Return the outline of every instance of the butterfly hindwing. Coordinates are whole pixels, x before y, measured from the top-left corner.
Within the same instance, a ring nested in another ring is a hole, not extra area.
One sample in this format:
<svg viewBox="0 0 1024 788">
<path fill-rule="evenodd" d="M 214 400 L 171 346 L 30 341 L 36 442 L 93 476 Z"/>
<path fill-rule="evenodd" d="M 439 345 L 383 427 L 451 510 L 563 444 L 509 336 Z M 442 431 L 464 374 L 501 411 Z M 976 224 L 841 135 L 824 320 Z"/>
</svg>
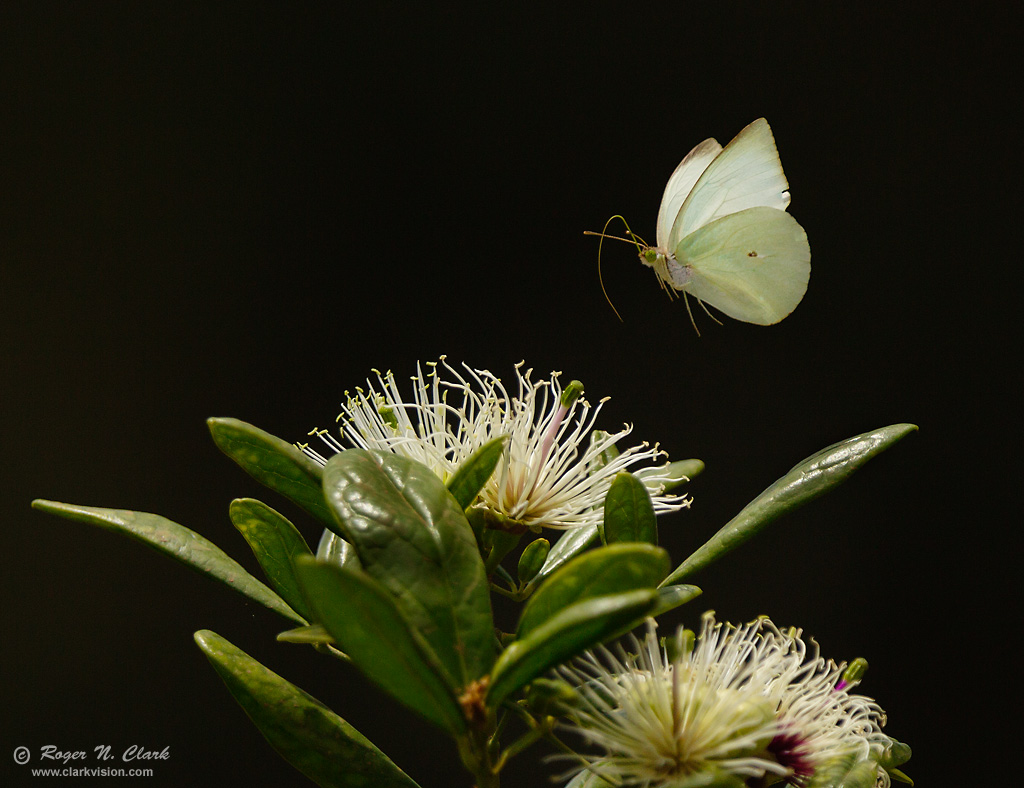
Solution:
<svg viewBox="0 0 1024 788">
<path fill-rule="evenodd" d="M 720 217 L 683 238 L 674 251 L 680 265 L 689 267 L 689 280 L 679 288 L 737 320 L 764 325 L 777 323 L 793 311 L 805 293 L 810 275 L 810 252 L 806 235 L 800 225 L 786 212 L 770 207 L 754 207 Z"/>
</svg>

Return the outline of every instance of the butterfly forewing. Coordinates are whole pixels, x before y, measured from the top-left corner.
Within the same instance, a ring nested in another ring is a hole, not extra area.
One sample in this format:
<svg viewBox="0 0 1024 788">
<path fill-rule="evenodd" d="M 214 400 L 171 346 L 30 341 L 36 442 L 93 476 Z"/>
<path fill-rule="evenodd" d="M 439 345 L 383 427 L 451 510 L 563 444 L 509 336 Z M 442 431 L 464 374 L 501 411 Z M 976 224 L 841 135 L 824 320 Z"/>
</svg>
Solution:
<svg viewBox="0 0 1024 788">
<path fill-rule="evenodd" d="M 774 208 L 755 207 L 724 216 L 686 236 L 676 247 L 675 256 L 679 263 L 689 267 L 690 280 L 681 288 L 736 320 L 765 325 L 777 323 L 793 311 L 805 293 L 810 276 L 810 252 L 806 236 L 802 228 L 789 214 Z"/>
<path fill-rule="evenodd" d="M 693 148 L 677 167 L 668 180 L 660 206 L 657 223 L 657 245 L 664 249 L 670 249 L 670 235 L 672 227 L 678 217 L 681 207 L 701 175 L 722 150 L 722 146 L 713 138 L 709 138 Z"/>
<path fill-rule="evenodd" d="M 669 233 L 667 248 L 672 249 L 689 234 L 721 217 L 759 206 L 785 210 L 789 203 L 788 183 L 784 174 L 772 133 L 767 121 L 761 118 L 746 126 L 704 170 L 683 203 Z"/>
</svg>

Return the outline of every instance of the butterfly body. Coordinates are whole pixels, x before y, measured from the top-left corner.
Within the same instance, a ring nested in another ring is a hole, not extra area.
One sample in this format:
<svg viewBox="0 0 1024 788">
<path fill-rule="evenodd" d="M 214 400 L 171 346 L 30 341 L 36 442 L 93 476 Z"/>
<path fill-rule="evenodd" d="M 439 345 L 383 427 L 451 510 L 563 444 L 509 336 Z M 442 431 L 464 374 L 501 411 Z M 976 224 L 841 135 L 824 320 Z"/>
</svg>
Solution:
<svg viewBox="0 0 1024 788">
<path fill-rule="evenodd" d="M 804 295 L 810 275 L 810 253 L 805 232 L 786 210 L 791 198 L 769 125 L 763 118 L 745 127 L 725 148 L 711 138 L 699 144 L 682 161 L 668 181 L 659 211 L 656 246 L 643 246 L 640 251 L 640 262 L 654 270 L 663 289 L 671 295 L 677 291 L 686 293 L 736 319 L 766 326 L 780 321 L 794 309 Z"/>
</svg>

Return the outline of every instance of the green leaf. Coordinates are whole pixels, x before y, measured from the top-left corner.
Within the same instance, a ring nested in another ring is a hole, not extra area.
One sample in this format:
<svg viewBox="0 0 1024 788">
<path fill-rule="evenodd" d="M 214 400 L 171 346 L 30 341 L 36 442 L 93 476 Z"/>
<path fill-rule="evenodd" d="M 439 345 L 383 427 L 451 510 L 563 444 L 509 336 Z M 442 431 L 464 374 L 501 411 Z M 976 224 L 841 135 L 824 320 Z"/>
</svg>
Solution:
<svg viewBox="0 0 1024 788">
<path fill-rule="evenodd" d="M 546 559 L 540 571 L 527 585 L 527 591 L 531 593 L 544 580 L 567 562 L 584 551 L 593 543 L 598 540 L 598 526 L 594 524 L 566 530 L 550 550 Z"/>
<path fill-rule="evenodd" d="M 542 673 L 593 646 L 632 628 L 654 609 L 658 600 L 658 593 L 652 588 L 590 598 L 566 608 L 542 624 L 523 638 L 515 641 L 503 652 L 495 664 L 485 702 L 490 707 L 496 707 L 512 693 Z"/>
<path fill-rule="evenodd" d="M 645 543 L 622 543 L 597 548 L 567 563 L 549 578 L 533 595 L 525 606 L 521 616 L 517 632 L 519 639 L 524 637 L 570 605 L 592 598 L 645 588 L 655 589 L 670 569 L 669 555 L 664 549 Z"/>
<path fill-rule="evenodd" d="M 323 498 L 322 485 L 323 469 L 294 446 L 245 422 L 229 418 L 209 418 L 207 423 L 216 445 L 256 480 L 292 501 L 330 528 L 334 528 L 334 520 Z"/>
<path fill-rule="evenodd" d="M 460 505 L 428 467 L 392 453 L 351 449 L 332 457 L 325 469 L 324 490 L 345 538 L 353 545 L 366 572 L 390 591 L 410 625 L 428 641 L 456 687 L 462 688 L 488 673 L 494 659 L 493 625 L 488 582 L 475 537 Z"/>
<path fill-rule="evenodd" d="M 467 509 L 474 501 L 489 479 L 502 455 L 508 436 L 501 436 L 486 443 L 460 464 L 455 473 L 447 483 L 447 487 L 463 510 Z"/>
<path fill-rule="evenodd" d="M 518 562 L 517 571 L 519 583 L 529 582 L 540 570 L 543 565 L 550 550 L 550 542 L 544 538 L 538 538 L 530 543 L 523 551 Z"/>
<path fill-rule="evenodd" d="M 658 545 L 657 521 L 650 494 L 644 484 L 635 476 L 628 472 L 620 472 L 615 477 L 607 493 L 604 506 L 603 539 L 608 544 L 620 542 L 642 542 Z"/>
<path fill-rule="evenodd" d="M 202 630 L 195 633 L 195 640 L 236 700 L 273 748 L 288 762 L 315 783 L 326 788 L 417 788 L 417 784 L 365 737 L 343 719 L 310 695 L 279 676 L 212 631 Z"/>
<path fill-rule="evenodd" d="M 724 526 L 707 542 L 688 558 L 665 580 L 664 584 L 674 583 L 702 569 L 755 535 L 771 522 L 784 514 L 821 495 L 842 482 L 866 462 L 918 428 L 911 424 L 897 424 L 859 435 L 832 445 L 805 459 L 767 489 Z"/>
<path fill-rule="evenodd" d="M 454 733 L 461 733 L 465 728 L 465 720 L 452 685 L 429 645 L 409 625 L 387 590 L 363 572 L 322 563 L 307 558 L 296 561 L 296 571 L 304 592 L 318 619 L 340 648 L 368 678 L 397 699 L 444 729 Z"/>
<path fill-rule="evenodd" d="M 657 617 L 690 601 L 702 594 L 702 590 L 697 586 L 685 584 L 664 586 L 658 589 L 659 595 L 658 603 L 655 609 L 651 614 L 652 617 Z"/>
<path fill-rule="evenodd" d="M 274 588 L 289 605 L 307 619 L 311 618 L 295 574 L 293 564 L 296 556 L 312 554 L 305 540 L 290 521 L 268 506 L 255 499 L 236 499 L 230 504 L 229 513 L 231 521 L 247 542 Z"/>
<path fill-rule="evenodd" d="M 190 529 L 158 515 L 132 511 L 90 507 L 38 499 L 32 502 L 33 508 L 75 521 L 86 523 L 119 533 L 140 542 L 205 575 L 221 581 L 239 593 L 300 624 L 307 624 L 306 620 L 289 606 L 281 597 L 254 577 L 213 543 Z"/>
</svg>

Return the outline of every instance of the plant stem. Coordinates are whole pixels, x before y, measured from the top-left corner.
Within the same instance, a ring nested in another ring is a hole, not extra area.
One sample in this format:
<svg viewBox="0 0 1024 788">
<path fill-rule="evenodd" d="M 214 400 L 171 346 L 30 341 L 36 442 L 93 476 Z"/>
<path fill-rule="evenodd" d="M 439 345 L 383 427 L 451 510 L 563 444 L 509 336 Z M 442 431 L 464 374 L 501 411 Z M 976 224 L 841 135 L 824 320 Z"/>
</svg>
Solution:
<svg viewBox="0 0 1024 788">
<path fill-rule="evenodd" d="M 493 714 L 486 724 L 471 727 L 467 735 L 460 737 L 457 741 L 460 757 L 467 770 L 474 776 L 476 783 L 476 788 L 500 788 L 500 780 L 498 772 L 492 763 L 489 732 L 494 730 Z"/>
</svg>

